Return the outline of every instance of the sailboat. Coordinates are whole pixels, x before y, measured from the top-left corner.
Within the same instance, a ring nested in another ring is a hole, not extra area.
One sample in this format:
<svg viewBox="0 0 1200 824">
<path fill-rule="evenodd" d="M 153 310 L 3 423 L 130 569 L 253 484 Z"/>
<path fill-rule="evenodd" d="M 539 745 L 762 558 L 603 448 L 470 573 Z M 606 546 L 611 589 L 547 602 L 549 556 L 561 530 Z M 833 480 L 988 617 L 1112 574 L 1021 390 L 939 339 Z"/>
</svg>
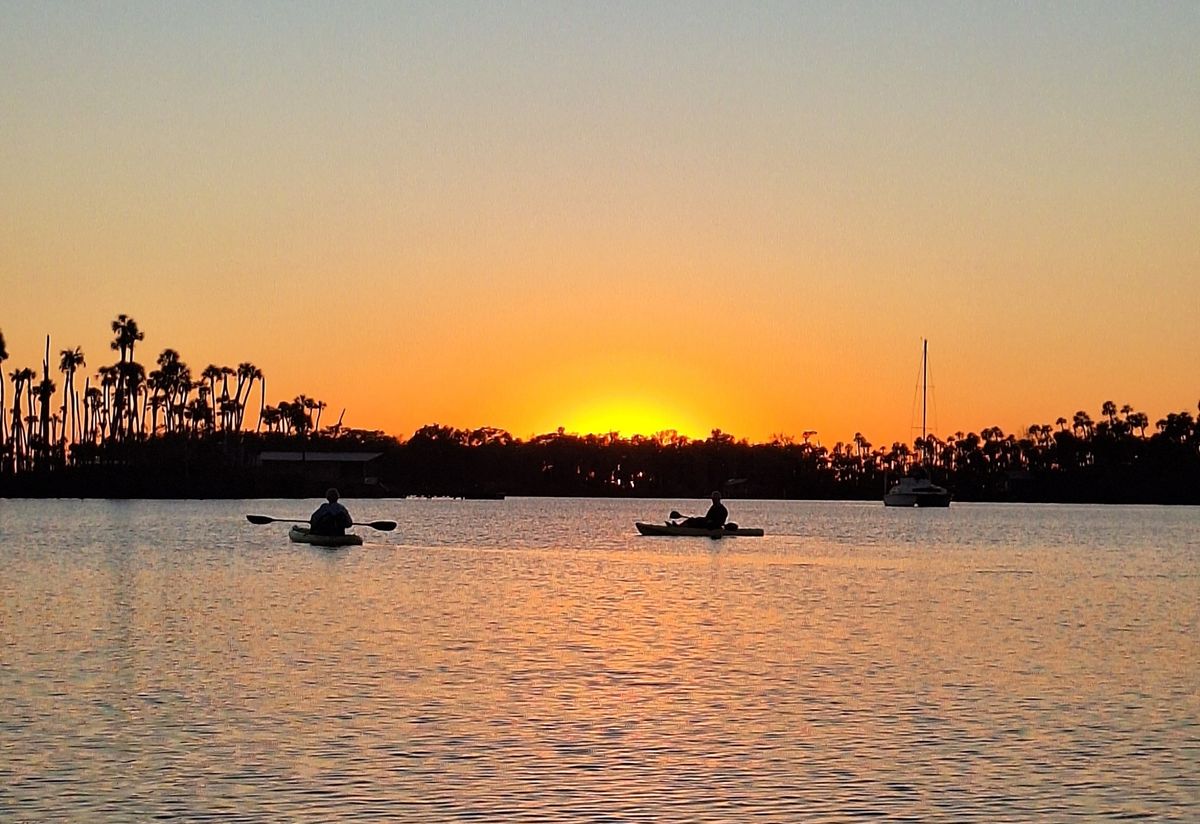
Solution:
<svg viewBox="0 0 1200 824">
<path fill-rule="evenodd" d="M 947 489 L 932 483 L 922 466 L 909 476 L 902 478 L 888 490 L 884 497 L 884 506 L 895 507 L 946 507 L 950 505 L 951 495 Z M 923 339 L 922 367 L 922 445 L 926 438 L 927 384 L 928 366 L 928 341 Z M 927 458 L 927 446 L 924 450 Z"/>
</svg>

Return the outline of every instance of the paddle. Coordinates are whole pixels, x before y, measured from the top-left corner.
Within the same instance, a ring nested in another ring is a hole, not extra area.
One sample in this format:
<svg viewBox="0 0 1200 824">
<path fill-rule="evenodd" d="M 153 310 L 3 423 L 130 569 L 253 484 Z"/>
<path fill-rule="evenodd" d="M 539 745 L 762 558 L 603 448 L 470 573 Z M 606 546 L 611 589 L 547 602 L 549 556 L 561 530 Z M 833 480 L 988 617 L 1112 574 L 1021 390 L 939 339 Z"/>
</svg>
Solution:
<svg viewBox="0 0 1200 824">
<path fill-rule="evenodd" d="M 286 519 L 260 515 L 246 515 L 247 520 L 251 523 L 261 525 L 275 522 L 308 524 L 309 520 Z M 396 529 L 397 525 L 396 521 L 380 520 L 371 522 L 353 522 L 351 526 L 364 526 L 383 531 L 391 531 Z"/>
<path fill-rule="evenodd" d="M 681 515 L 677 510 L 672 510 L 669 514 L 668 518 L 672 520 L 687 519 L 699 516 L 687 516 Z"/>
</svg>

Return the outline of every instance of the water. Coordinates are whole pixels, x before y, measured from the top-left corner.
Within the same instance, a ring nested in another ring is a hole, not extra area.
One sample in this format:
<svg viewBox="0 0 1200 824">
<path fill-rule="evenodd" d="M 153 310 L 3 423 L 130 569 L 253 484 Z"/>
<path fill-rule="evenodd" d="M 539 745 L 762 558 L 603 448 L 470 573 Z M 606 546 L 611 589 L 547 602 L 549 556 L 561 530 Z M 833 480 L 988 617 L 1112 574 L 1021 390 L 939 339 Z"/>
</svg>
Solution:
<svg viewBox="0 0 1200 824">
<path fill-rule="evenodd" d="M 0 820 L 125 820 L 662 821 L 929 820 L 1200 819 L 1200 509 L 966 505 L 940 511 L 890 510 L 878 504 L 732 501 L 733 520 L 768 530 L 765 539 L 642 538 L 631 522 L 699 508 L 703 502 L 511 499 L 504 501 L 349 501 L 356 519 L 398 519 L 396 533 L 370 532 L 365 546 L 332 551 L 288 543 L 285 525 L 251 526 L 244 514 L 306 515 L 316 501 L 184 502 L 0 501 Z"/>
</svg>

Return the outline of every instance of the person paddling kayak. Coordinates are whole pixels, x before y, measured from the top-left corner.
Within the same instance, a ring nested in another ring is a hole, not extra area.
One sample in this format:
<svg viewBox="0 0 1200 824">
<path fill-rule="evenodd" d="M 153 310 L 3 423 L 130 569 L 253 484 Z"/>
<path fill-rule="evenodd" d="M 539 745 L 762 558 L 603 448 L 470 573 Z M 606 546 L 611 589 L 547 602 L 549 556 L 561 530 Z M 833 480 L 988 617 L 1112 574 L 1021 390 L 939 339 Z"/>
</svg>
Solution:
<svg viewBox="0 0 1200 824">
<path fill-rule="evenodd" d="M 721 502 L 721 494 L 715 490 L 711 495 L 712 504 L 704 517 L 689 517 L 681 522 L 681 526 L 715 529 L 723 528 L 728 518 L 728 512 L 726 508 Z"/>
<path fill-rule="evenodd" d="M 346 507 L 339 502 L 339 491 L 335 488 L 330 488 L 326 494 L 326 501 L 309 518 L 311 534 L 327 536 L 340 536 L 345 534 L 345 530 L 352 525 L 353 520 Z"/>
</svg>

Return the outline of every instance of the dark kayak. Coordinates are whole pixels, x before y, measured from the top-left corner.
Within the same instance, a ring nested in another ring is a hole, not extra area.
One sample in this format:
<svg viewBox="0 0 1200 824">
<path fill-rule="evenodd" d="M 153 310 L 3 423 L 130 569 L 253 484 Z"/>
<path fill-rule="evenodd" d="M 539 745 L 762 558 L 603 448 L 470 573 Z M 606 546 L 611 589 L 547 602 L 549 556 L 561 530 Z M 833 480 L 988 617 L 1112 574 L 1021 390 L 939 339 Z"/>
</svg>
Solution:
<svg viewBox="0 0 1200 824">
<path fill-rule="evenodd" d="M 760 537 L 764 535 L 764 531 L 760 528 L 712 529 L 700 527 L 691 527 L 670 523 L 654 524 L 635 522 L 635 526 L 640 534 L 655 536 L 685 536 L 717 538 L 738 536 L 753 537 Z"/>
<path fill-rule="evenodd" d="M 347 534 L 339 536 L 313 535 L 307 527 L 297 526 L 292 526 L 289 532 L 289 537 L 292 542 L 301 543 L 306 543 L 317 546 L 328 547 L 337 547 L 359 545 L 363 544 L 363 538 L 355 534 Z"/>
</svg>

